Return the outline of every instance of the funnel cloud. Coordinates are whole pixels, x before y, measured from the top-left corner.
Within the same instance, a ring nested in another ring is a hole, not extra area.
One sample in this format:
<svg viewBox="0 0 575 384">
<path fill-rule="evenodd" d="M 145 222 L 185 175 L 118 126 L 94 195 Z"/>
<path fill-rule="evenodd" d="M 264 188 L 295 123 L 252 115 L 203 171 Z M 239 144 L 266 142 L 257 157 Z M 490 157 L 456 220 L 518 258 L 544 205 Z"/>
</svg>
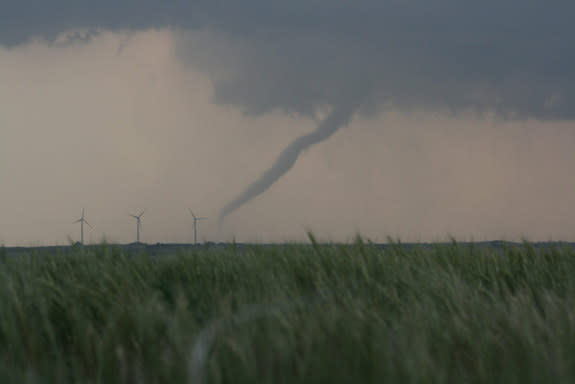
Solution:
<svg viewBox="0 0 575 384">
<path fill-rule="evenodd" d="M 222 225 L 225 218 L 243 205 L 264 192 L 293 167 L 297 159 L 302 152 L 312 146 L 327 139 L 343 126 L 348 125 L 356 108 L 354 104 L 347 105 L 334 107 L 330 114 L 318 124 L 317 128 L 312 132 L 299 137 L 292 142 L 281 152 L 272 166 L 264 172 L 262 176 L 251 184 L 239 195 L 224 206 L 219 215 L 219 224 Z"/>
</svg>

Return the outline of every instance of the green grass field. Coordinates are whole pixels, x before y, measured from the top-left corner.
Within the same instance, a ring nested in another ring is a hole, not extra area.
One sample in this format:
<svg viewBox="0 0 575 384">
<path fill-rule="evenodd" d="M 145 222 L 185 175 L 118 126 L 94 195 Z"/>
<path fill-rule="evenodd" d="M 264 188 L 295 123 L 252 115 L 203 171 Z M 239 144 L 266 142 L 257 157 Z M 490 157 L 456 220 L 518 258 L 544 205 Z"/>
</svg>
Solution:
<svg viewBox="0 0 575 384">
<path fill-rule="evenodd" d="M 527 244 L 502 248 L 453 243 L 426 247 L 395 245 L 382 249 L 358 240 L 354 245 L 285 245 L 274 247 L 238 247 L 186 249 L 160 257 L 141 251 L 129 253 L 116 246 L 72 247 L 48 254 L 38 251 L 28 255 L 7 257 L 4 249 L 0 266 L 0 382 L 5 383 L 526 383 L 575 383 L 575 249 L 567 247 L 537 247 Z"/>
</svg>

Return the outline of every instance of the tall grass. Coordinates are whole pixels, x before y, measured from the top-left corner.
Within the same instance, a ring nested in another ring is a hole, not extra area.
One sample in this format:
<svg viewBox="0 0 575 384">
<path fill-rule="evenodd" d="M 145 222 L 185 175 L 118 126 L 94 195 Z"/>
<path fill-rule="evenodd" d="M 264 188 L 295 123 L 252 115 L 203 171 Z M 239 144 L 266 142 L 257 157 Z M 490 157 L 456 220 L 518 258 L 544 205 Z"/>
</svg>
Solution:
<svg viewBox="0 0 575 384">
<path fill-rule="evenodd" d="M 71 249 L 54 254 L 37 253 L 19 257 L 3 257 L 0 266 L 0 380 L 4 383 L 347 383 L 454 383 L 530 383 L 575 381 L 575 250 L 567 248 L 536 248 L 527 243 L 502 249 L 455 243 L 430 247 L 404 246 L 398 244 L 382 249 L 358 239 L 354 245 L 318 245 L 312 238 L 312 246 L 297 246 L 202 249 L 175 252 L 167 257 L 153 257 L 143 252 L 134 256 L 122 248 L 107 245 Z"/>
</svg>

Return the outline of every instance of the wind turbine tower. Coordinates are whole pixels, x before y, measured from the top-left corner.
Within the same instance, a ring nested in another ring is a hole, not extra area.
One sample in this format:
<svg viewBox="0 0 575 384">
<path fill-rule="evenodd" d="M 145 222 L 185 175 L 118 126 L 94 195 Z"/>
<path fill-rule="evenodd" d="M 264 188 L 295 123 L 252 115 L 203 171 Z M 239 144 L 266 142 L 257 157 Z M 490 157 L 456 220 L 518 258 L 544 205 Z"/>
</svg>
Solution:
<svg viewBox="0 0 575 384">
<path fill-rule="evenodd" d="M 194 237 L 194 245 L 197 245 L 197 225 L 198 221 L 207 219 L 207 217 L 197 217 L 189 207 L 189 210 L 191 214 L 193 217 L 194 223 L 193 221 Z"/>
<path fill-rule="evenodd" d="M 85 218 L 85 211 L 83 207 L 82 210 L 81 218 L 73 222 L 74 223 L 80 223 L 81 231 L 81 242 L 80 240 L 81 245 L 84 245 L 84 223 L 85 223 L 91 228 L 93 228 L 87 221 Z"/>
<path fill-rule="evenodd" d="M 131 214 L 129 215 L 137 220 L 137 243 L 140 243 L 140 238 L 141 222 L 141 218 L 143 215 L 145 211 L 144 209 L 139 215 L 133 215 Z"/>
</svg>

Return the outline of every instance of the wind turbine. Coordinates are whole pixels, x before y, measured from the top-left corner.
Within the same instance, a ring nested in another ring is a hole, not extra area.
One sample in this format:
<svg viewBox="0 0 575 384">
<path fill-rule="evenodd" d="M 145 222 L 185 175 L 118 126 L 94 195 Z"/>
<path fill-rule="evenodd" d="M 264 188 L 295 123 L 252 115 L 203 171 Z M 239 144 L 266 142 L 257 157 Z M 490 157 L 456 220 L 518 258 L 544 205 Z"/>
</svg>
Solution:
<svg viewBox="0 0 575 384">
<path fill-rule="evenodd" d="M 207 219 L 207 217 L 197 217 L 189 207 L 189 210 L 192 216 L 193 216 L 194 224 L 193 222 L 194 230 L 194 245 L 197 245 L 197 223 L 198 221 Z"/>
<path fill-rule="evenodd" d="M 137 220 L 137 243 L 140 243 L 140 238 L 141 222 L 141 218 L 143 215 L 145 211 L 144 209 L 139 215 L 133 215 L 131 214 L 129 215 Z"/>
<path fill-rule="evenodd" d="M 84 223 L 86 223 L 89 227 L 93 229 L 93 227 L 89 224 L 85 218 L 85 211 L 83 207 L 82 210 L 81 218 L 73 222 L 74 223 L 78 223 L 78 221 L 81 225 L 81 242 L 80 240 L 81 245 L 84 245 Z"/>
</svg>

